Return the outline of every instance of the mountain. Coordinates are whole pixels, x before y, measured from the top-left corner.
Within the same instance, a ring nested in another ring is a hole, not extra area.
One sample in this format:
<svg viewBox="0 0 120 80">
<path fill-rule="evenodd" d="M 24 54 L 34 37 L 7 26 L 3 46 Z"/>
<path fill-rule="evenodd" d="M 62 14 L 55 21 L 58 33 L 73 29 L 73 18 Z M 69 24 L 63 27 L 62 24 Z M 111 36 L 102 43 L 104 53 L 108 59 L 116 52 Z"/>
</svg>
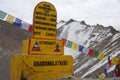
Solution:
<svg viewBox="0 0 120 80">
<path fill-rule="evenodd" d="M 90 48 L 97 51 L 102 52 L 103 52 L 105 56 L 104 59 L 100 60 L 97 58 L 90 56 L 79 51 L 73 49 L 67 46 L 64 46 L 64 54 L 67 55 L 72 55 L 74 59 L 74 71 L 75 77 L 80 78 L 93 78 L 99 75 L 100 72 L 103 72 L 104 68 L 105 69 L 107 61 L 107 57 L 110 56 L 111 58 L 114 57 L 120 57 L 120 32 L 114 29 L 112 26 L 106 27 L 103 26 L 98 24 L 96 25 L 89 25 L 84 22 L 86 21 L 78 21 L 71 19 L 69 21 L 65 21 L 63 20 L 57 23 L 57 33 L 58 39 L 65 39 L 83 46 L 87 48 Z M 0 74 L 0 80 L 9 80 L 10 76 L 10 65 L 11 55 L 14 54 L 19 54 L 21 53 L 22 41 L 23 40 L 31 37 L 31 33 L 25 30 L 8 23 L 0 20 L 0 72 L 3 72 L 1 73 Z M 109 76 L 114 67 L 116 66 L 112 65 L 109 71 Z"/>
<path fill-rule="evenodd" d="M 4 21 L 0 20 L 0 80 L 8 80 L 10 79 L 10 75 L 9 72 L 10 74 L 10 69 L 11 55 L 14 54 L 20 54 L 22 50 L 21 48 L 22 46 L 22 40 L 26 39 L 31 37 L 31 33 L 30 33 L 27 31 L 23 29 L 20 29 L 20 28 L 8 23 Z"/>
<path fill-rule="evenodd" d="M 104 59 L 100 60 L 92 56 L 90 56 L 81 52 L 77 50 L 72 49 L 71 47 L 67 46 L 67 42 L 66 45 L 64 48 L 64 54 L 68 55 L 68 54 L 73 56 L 74 58 L 74 73 L 76 77 L 83 78 L 89 78 L 91 77 L 96 78 L 94 77 L 99 76 L 99 73 L 104 72 L 105 67 L 106 69 L 107 59 L 109 55 L 111 58 L 116 57 L 120 58 L 120 32 L 116 30 L 111 26 L 105 27 L 101 25 L 97 24 L 98 25 L 89 25 L 84 22 L 86 21 L 78 21 L 71 19 L 70 20 L 66 22 L 67 21 L 62 21 L 59 23 L 58 24 L 58 29 L 57 29 L 59 33 L 58 32 L 59 39 L 66 39 L 68 41 L 72 41 L 70 42 L 76 43 L 90 49 L 94 49 L 92 50 L 104 53 Z M 113 70 L 115 66 L 116 65 L 112 65 L 111 69 L 109 71 L 109 77 L 110 77 L 112 69 Z M 60 23 L 60 27 L 59 25 Z"/>
</svg>

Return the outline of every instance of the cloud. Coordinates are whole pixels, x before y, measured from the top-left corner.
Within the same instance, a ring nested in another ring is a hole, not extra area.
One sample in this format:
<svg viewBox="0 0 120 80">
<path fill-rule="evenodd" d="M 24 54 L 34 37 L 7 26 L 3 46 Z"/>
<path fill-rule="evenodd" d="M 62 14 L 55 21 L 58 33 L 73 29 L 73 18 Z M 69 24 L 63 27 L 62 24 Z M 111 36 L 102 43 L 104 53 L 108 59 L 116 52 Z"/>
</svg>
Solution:
<svg viewBox="0 0 120 80">
<path fill-rule="evenodd" d="M 110 25 L 115 26 L 119 26 L 120 17 L 119 12 L 120 14 L 120 0 L 44 0 L 51 3 L 55 6 L 55 7 L 57 11 L 57 15 L 58 21 L 63 20 L 68 20 L 72 18 L 79 21 L 81 20 L 85 20 L 86 23 L 91 24 L 102 24 L 106 26 Z M 35 7 L 38 3 L 42 1 L 43 0 L 29 0 L 31 1 L 25 0 L 1 0 L 0 3 L 0 9 L 6 12 L 15 16 L 16 17 L 20 18 L 25 21 L 31 23 L 32 23 L 33 17 L 33 12 Z"/>
</svg>

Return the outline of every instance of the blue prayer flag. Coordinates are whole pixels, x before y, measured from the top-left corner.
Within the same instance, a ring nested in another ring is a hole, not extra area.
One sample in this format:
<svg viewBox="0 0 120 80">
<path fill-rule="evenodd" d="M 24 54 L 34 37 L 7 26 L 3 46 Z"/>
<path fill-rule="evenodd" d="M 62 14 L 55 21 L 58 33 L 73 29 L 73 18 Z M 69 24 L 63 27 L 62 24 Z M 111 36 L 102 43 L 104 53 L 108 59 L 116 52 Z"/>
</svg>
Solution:
<svg viewBox="0 0 120 80">
<path fill-rule="evenodd" d="M 108 74 L 107 69 L 104 69 L 104 73 L 107 78 Z"/>
<path fill-rule="evenodd" d="M 83 52 L 83 48 L 85 48 L 83 46 L 79 45 L 79 51 L 82 52 Z"/>
<path fill-rule="evenodd" d="M 19 18 L 16 18 L 14 24 L 16 26 L 21 27 L 22 23 L 22 20 L 18 19 Z"/>
</svg>

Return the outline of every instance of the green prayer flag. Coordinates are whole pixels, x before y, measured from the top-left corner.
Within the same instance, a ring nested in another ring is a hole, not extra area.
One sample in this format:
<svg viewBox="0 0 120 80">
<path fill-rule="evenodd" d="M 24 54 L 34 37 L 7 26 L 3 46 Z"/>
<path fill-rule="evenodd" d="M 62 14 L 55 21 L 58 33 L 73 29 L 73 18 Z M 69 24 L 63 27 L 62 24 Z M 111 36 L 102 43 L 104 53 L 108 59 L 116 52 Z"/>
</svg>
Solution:
<svg viewBox="0 0 120 80">
<path fill-rule="evenodd" d="M 94 51 L 94 57 L 96 57 L 97 58 L 99 54 L 99 52 L 98 51 Z"/>
<path fill-rule="evenodd" d="M 4 12 L 0 10 L 0 19 L 4 20 L 5 16 L 6 18 L 7 13 Z"/>
<path fill-rule="evenodd" d="M 72 43 L 73 45 L 72 41 L 69 41 L 68 39 L 66 47 L 71 48 L 72 48 Z"/>
</svg>

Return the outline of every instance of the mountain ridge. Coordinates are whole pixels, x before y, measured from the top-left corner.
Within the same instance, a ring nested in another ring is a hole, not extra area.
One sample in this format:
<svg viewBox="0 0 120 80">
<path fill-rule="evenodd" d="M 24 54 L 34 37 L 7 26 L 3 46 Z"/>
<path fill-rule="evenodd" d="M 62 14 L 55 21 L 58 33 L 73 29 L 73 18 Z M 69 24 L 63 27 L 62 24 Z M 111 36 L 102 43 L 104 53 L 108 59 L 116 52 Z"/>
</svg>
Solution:
<svg viewBox="0 0 120 80">
<path fill-rule="evenodd" d="M 13 54 L 21 54 L 22 50 L 22 40 L 26 39 L 30 37 L 31 37 L 31 33 L 29 33 L 29 32 L 25 30 L 15 26 L 4 21 L 0 20 L 0 26 L 1 24 L 0 31 L 0 73 L 1 71 L 0 76 L 0 80 L 9 80 L 10 78 L 10 72 L 11 56 Z"/>
<path fill-rule="evenodd" d="M 65 55 L 72 55 L 74 58 L 74 71 L 75 77 L 81 78 L 94 78 L 99 75 L 100 72 L 103 71 L 106 66 L 107 58 L 110 54 L 111 57 L 119 57 L 120 55 L 120 47 L 119 49 L 120 43 L 120 32 L 114 29 L 112 26 L 106 27 L 103 26 L 98 24 L 96 25 L 89 25 L 84 22 L 86 21 L 78 21 L 71 19 L 68 21 L 62 21 L 59 23 L 58 21 L 57 28 L 57 37 L 58 35 L 59 39 L 64 38 L 73 42 L 75 42 L 88 48 L 91 48 L 100 52 L 102 52 L 106 55 L 105 59 L 101 60 L 101 61 L 96 58 L 88 56 L 89 55 L 84 54 L 81 52 L 76 51 L 65 46 L 64 45 L 64 49 Z M 10 24 L 4 21 L 1 21 L 0 19 L 0 26 L 1 24 L 0 31 L 0 65 L 3 65 L 1 66 L 0 67 L 0 72 L 5 72 L 1 74 L 0 75 L 0 80 L 9 80 L 10 64 L 11 55 L 14 54 L 19 54 L 21 53 L 22 41 L 23 40 L 31 37 L 31 33 L 25 30 Z M 100 67 L 95 70 L 93 69 L 95 65 L 99 65 Z M 89 72 L 92 70 L 93 70 L 91 73 Z"/>
<path fill-rule="evenodd" d="M 59 35 L 60 39 L 64 38 L 73 42 L 75 42 L 88 48 L 90 48 L 100 52 L 103 52 L 105 56 L 105 59 L 103 59 L 104 63 L 104 65 L 103 65 L 99 68 L 91 72 L 91 74 L 88 74 L 88 73 L 93 66 L 94 65 L 96 65 L 101 62 L 97 59 L 81 53 L 82 52 L 77 52 L 68 48 L 65 45 L 65 54 L 69 54 L 68 53 L 74 56 L 75 61 L 74 66 L 75 76 L 78 77 L 88 77 L 86 78 L 92 77 L 96 77 L 92 75 L 99 75 L 100 72 L 105 70 L 102 70 L 105 68 L 107 61 L 107 57 L 110 55 L 112 55 L 116 54 L 116 57 L 119 57 L 120 52 L 119 54 L 120 48 L 119 49 L 120 44 L 119 46 L 120 40 L 120 32 L 114 29 L 112 26 L 106 27 L 103 26 L 98 24 L 93 26 L 86 24 L 85 21 L 79 22 L 80 21 L 71 20 L 69 24 L 65 25 L 66 23 L 60 27 L 59 25 L 58 28 L 59 26 L 58 31 L 60 28 L 60 32 L 61 31 Z M 110 76 L 112 74 L 109 74 L 109 78 Z M 77 56 L 77 57 L 75 56 L 76 54 Z M 112 58 L 114 56 L 110 57 Z M 88 64 L 89 63 L 91 64 Z M 84 67 L 86 68 L 83 68 Z M 85 75 L 87 76 L 84 76 Z"/>
</svg>

